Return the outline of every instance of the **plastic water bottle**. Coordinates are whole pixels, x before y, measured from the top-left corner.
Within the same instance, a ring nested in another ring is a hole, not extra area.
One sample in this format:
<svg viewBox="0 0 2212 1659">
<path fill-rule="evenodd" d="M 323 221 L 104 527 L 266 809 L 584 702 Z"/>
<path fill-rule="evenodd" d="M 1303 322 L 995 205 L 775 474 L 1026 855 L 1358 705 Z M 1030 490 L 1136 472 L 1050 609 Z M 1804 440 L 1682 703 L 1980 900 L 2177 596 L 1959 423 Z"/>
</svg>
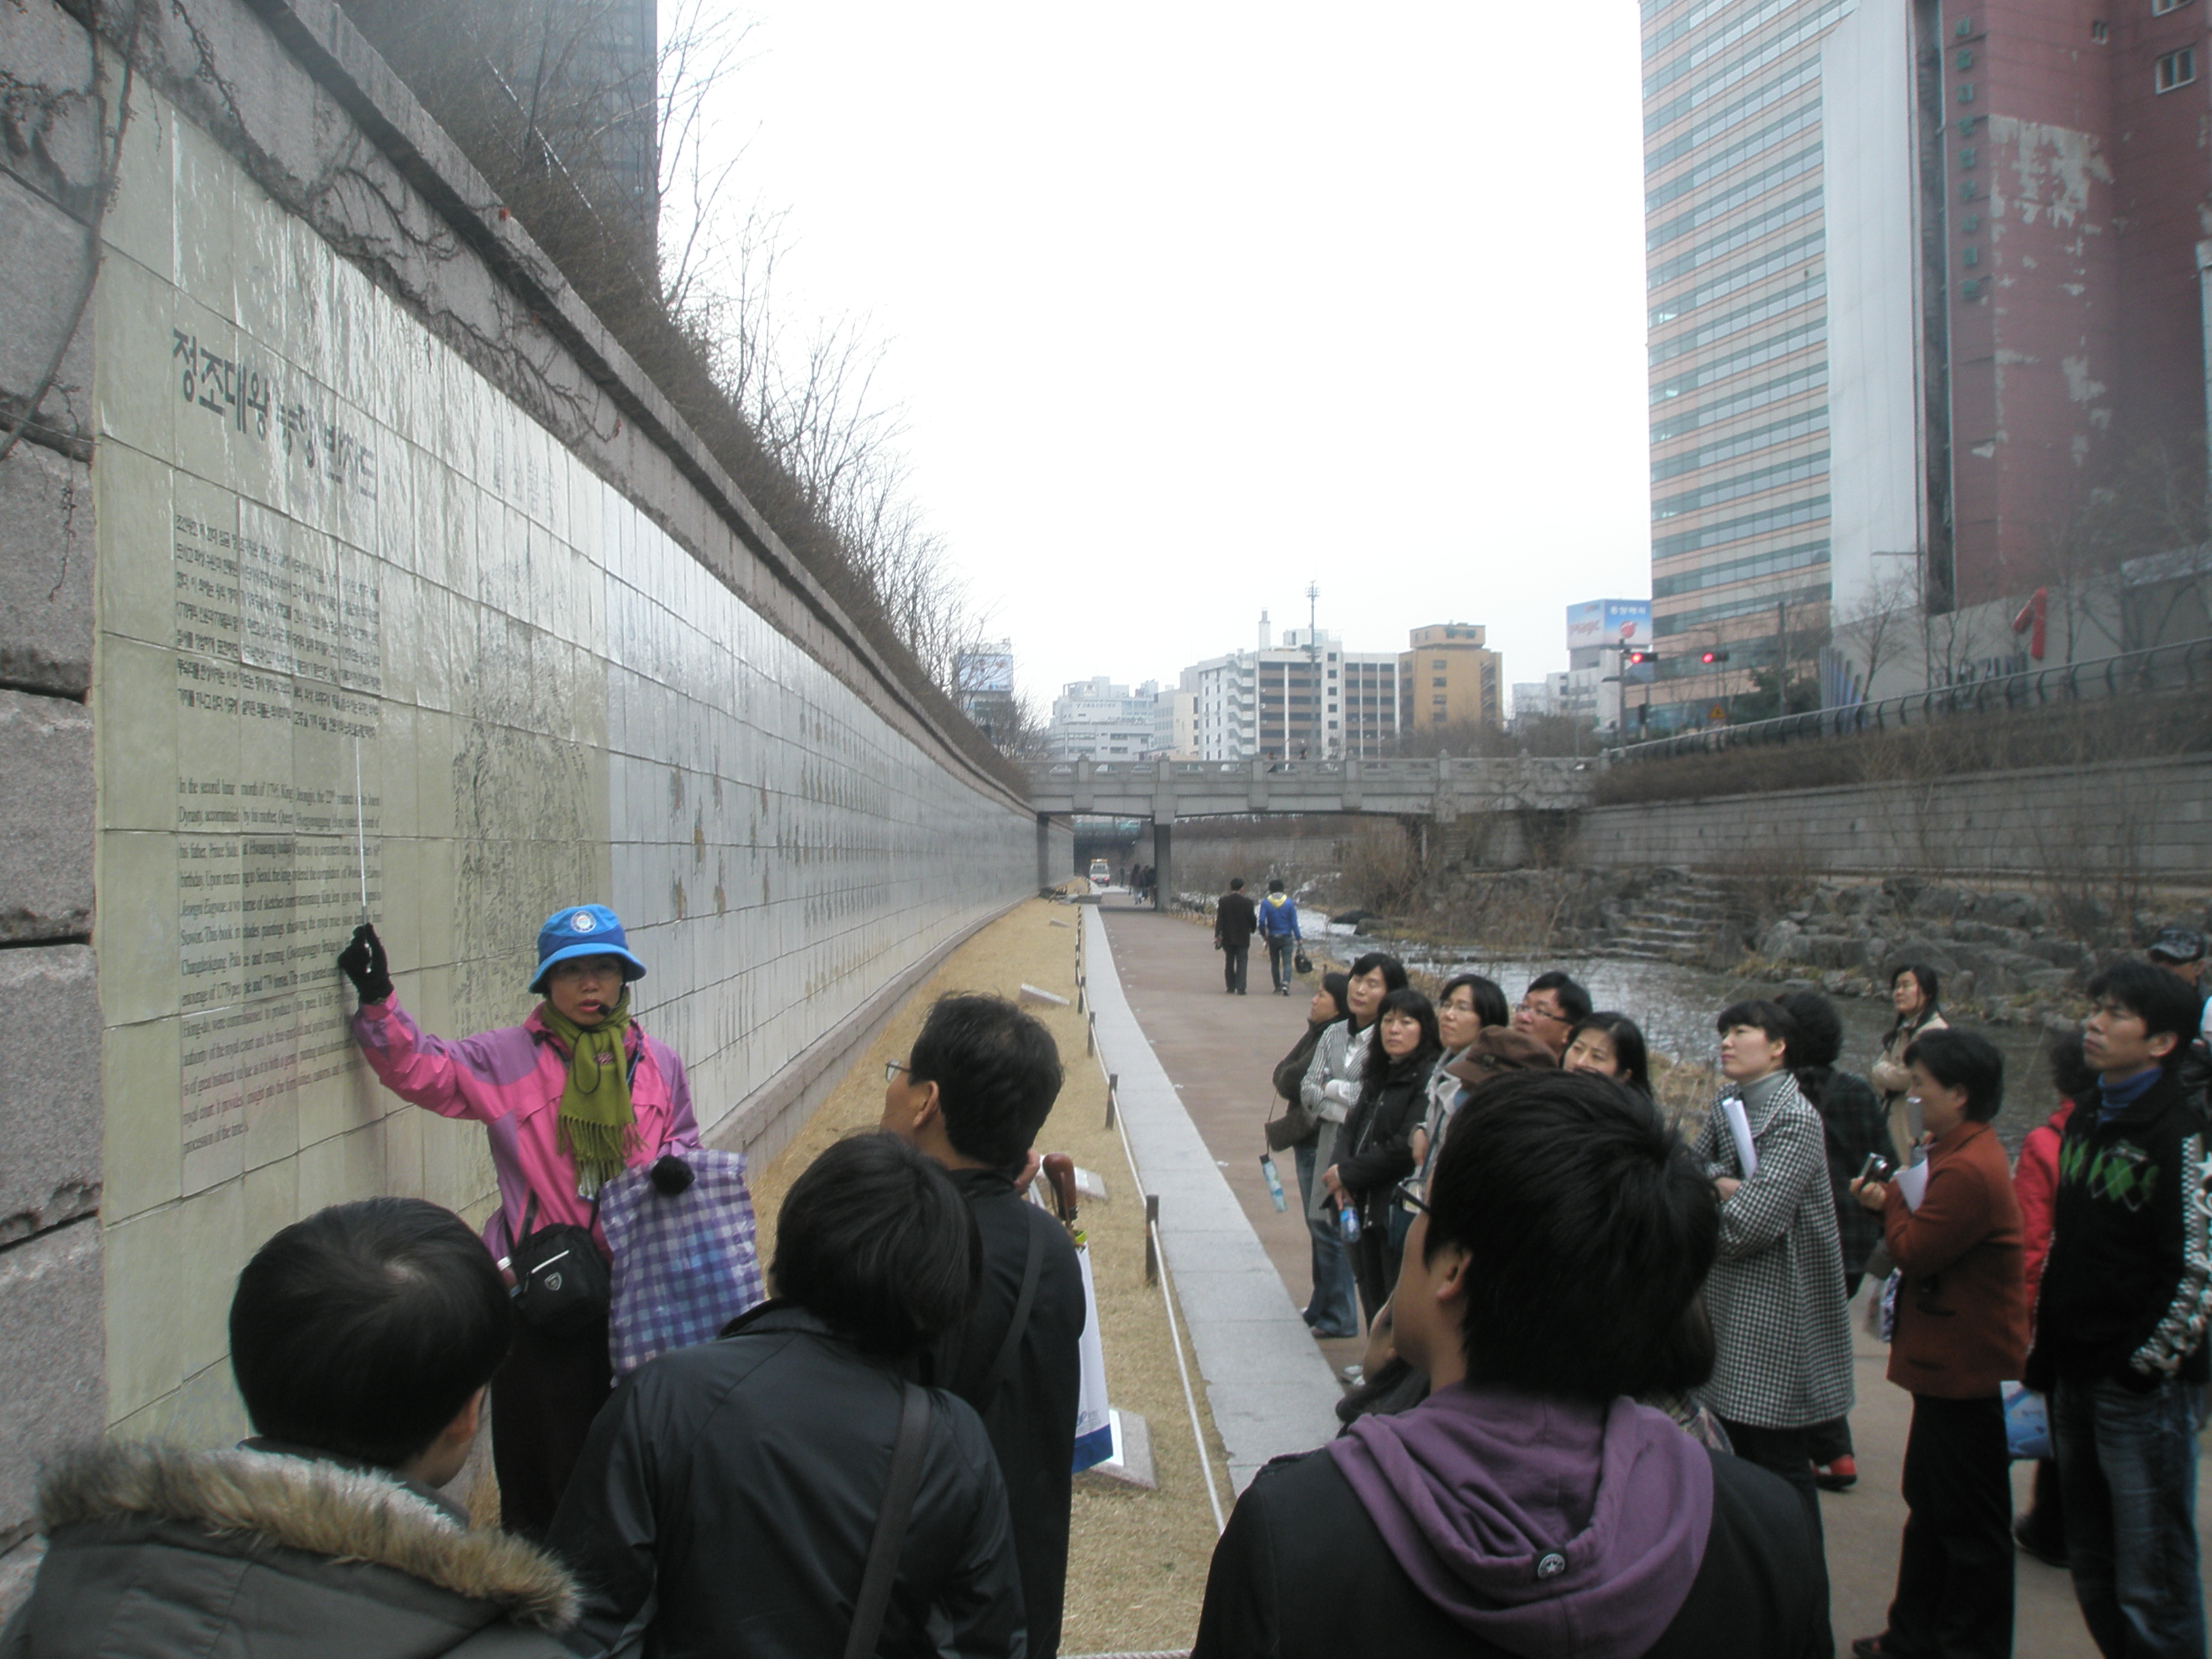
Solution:
<svg viewBox="0 0 2212 1659">
<path fill-rule="evenodd" d="M 1263 1153 L 1259 1159 L 1274 1210 L 1279 1213 L 1286 1209 L 1286 1199 L 1275 1162 L 1271 1154 Z"/>
<path fill-rule="evenodd" d="M 1340 1209 L 1340 1224 L 1345 1243 L 1348 1245 L 1356 1243 L 1361 1236 L 1361 1224 L 1359 1214 L 1356 1206 L 1347 1204 Z"/>
</svg>

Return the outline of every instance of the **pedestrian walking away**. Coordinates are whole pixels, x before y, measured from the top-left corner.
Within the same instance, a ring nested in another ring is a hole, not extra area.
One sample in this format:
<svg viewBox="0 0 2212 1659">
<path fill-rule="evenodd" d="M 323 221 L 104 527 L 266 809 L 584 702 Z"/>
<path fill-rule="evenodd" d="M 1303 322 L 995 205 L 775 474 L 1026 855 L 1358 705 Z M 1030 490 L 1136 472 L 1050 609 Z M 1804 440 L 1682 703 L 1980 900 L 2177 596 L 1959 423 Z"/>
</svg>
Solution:
<svg viewBox="0 0 2212 1659">
<path fill-rule="evenodd" d="M 1285 890 L 1285 884 L 1280 878 L 1270 879 L 1267 893 L 1259 906 L 1258 926 L 1268 949 L 1271 981 L 1276 995 L 1291 995 L 1300 935 L 1297 907 Z"/>
<path fill-rule="evenodd" d="M 630 987 L 647 974 L 612 909 L 589 903 L 557 911 L 540 927 L 531 993 L 544 999 L 522 1024 L 452 1041 L 425 1034 L 398 1004 L 384 944 L 365 922 L 337 962 L 361 998 L 351 1029 L 377 1077 L 399 1097 L 443 1115 L 486 1125 L 501 1201 L 483 1229 L 484 1246 L 501 1261 L 522 1261 L 531 1238 L 544 1228 L 579 1229 L 604 1262 L 608 1255 L 595 1203 L 600 1186 L 624 1168 L 698 1150 L 700 1139 L 683 1061 L 633 1017 Z M 556 1275 L 564 1301 L 538 1317 L 534 1291 L 518 1303 L 513 1347 L 492 1386 L 493 1449 L 505 1525 L 527 1537 L 543 1539 L 594 1415 L 605 1402 L 612 1378 L 604 1274 L 595 1307 L 574 1275 Z"/>
<path fill-rule="evenodd" d="M 1258 925 L 1258 908 L 1244 891 L 1243 878 L 1232 878 L 1229 891 L 1218 901 L 1213 933 L 1216 947 L 1224 953 L 1224 987 L 1226 994 L 1245 995 L 1250 942 Z"/>
</svg>

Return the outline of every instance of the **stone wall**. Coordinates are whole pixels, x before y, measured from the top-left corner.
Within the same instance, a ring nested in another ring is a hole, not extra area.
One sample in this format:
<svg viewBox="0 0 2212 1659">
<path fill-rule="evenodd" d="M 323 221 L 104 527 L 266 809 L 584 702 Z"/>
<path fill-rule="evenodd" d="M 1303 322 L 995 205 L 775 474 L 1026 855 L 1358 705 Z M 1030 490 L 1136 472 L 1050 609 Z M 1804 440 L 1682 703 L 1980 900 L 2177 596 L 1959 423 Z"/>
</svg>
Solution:
<svg viewBox="0 0 2212 1659">
<path fill-rule="evenodd" d="M 408 1109 L 374 1086 L 351 1048 L 331 956 L 365 911 L 391 943 L 402 999 L 429 1030 L 457 1033 L 520 1018 L 537 921 L 557 905 L 601 897 L 619 908 L 653 973 L 637 987 L 640 1017 L 685 1054 L 700 1120 L 721 1144 L 773 1151 L 871 1025 L 953 942 L 1035 885 L 1036 829 L 1026 807 L 797 562 L 334 7 L 311 0 L 198 0 L 100 8 L 103 49 L 53 0 L 1 6 L 0 432 L 36 407 L 0 471 L 0 980 L 26 1035 L 0 1065 L 0 1611 L 27 1575 L 33 1466 L 46 1449 L 104 1429 L 214 1442 L 240 1428 L 222 1345 L 223 1315 L 238 1266 L 270 1231 L 328 1201 L 381 1191 L 424 1194 L 481 1220 L 492 1200 L 482 1131 Z"/>
<path fill-rule="evenodd" d="M 1899 872 L 2071 882 L 2103 872 L 2146 882 L 2195 881 L 2212 863 L 2212 758 L 2188 757 L 2090 768 L 2051 768 L 1704 799 L 1606 806 L 1581 814 L 1569 856 L 1593 867 L 1674 866 L 1711 871 L 1884 875 Z M 1758 750 L 1741 757 L 1747 769 L 1759 765 Z"/>
</svg>

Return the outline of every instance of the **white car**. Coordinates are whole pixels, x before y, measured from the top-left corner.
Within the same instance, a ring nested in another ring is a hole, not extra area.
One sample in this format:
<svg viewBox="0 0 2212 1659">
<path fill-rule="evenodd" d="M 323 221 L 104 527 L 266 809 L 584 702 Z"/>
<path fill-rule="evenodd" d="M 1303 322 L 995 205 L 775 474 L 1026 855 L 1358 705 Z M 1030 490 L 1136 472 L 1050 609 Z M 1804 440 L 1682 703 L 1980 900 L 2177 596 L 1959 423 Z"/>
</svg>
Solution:
<svg viewBox="0 0 2212 1659">
<path fill-rule="evenodd" d="M 1094 887 L 1103 890 L 1111 885 L 1112 872 L 1107 861 L 1102 859 L 1094 859 L 1090 866 L 1088 878 Z"/>
</svg>

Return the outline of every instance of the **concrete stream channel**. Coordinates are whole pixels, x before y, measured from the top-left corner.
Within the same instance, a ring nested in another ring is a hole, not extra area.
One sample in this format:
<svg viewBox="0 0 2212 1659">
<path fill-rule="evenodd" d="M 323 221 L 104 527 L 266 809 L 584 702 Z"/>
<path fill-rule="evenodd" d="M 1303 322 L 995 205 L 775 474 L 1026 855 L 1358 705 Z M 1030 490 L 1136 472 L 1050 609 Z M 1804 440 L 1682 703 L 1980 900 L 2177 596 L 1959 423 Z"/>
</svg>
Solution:
<svg viewBox="0 0 2212 1659">
<path fill-rule="evenodd" d="M 1194 1178 L 1189 1140 L 1157 1179 L 1140 1138 L 1136 1151 L 1148 1190 L 1162 1192 L 1161 1231 L 1238 1489 L 1250 1479 L 1253 1451 L 1272 1454 L 1322 1444 L 1339 1426 L 1313 1384 L 1321 1370 L 1279 1351 L 1285 1331 L 1338 1368 L 1358 1359 L 1362 1343 L 1320 1341 L 1305 1334 L 1297 1315 L 1310 1291 L 1310 1256 L 1288 1158 L 1279 1160 L 1291 1206 L 1276 1212 L 1259 1167 L 1273 1066 L 1301 1035 L 1311 978 L 1286 1000 L 1269 994 L 1264 951 L 1255 951 L 1249 996 L 1228 996 L 1208 929 L 1187 919 L 1132 907 L 1126 894 L 1111 892 L 1098 908 L 1122 997 L 1182 1110 L 1277 1275 L 1281 1316 L 1263 1321 L 1237 1229 L 1220 1214 L 1177 1218 L 1175 1202 L 1219 1204 L 1221 1186 Z M 1886 1346 L 1865 1334 L 1855 1307 L 1856 1405 L 1851 1415 L 1860 1480 L 1850 1492 L 1823 1495 L 1823 1513 L 1838 1650 L 1883 1628 L 1905 1511 L 1899 1490 L 1911 1400 L 1885 1378 Z M 1583 959 L 1559 962 L 1588 985 L 1599 1006 L 1619 1008 L 1639 1019 L 1656 1048 L 1686 1060 L 1705 1061 L 1712 1052 L 1711 1019 L 1729 1000 L 1763 988 L 1723 975 L 1657 963 Z M 2014 1652 L 2024 1659 L 2090 1659 L 2094 1653 L 2065 1575 L 2023 1554 L 2018 1558 Z M 2005 1052 L 2011 1096 L 2000 1126 L 2009 1146 L 2047 1110 L 2034 1028 L 2002 1027 L 1989 1032 Z M 1188 1264 L 1218 1247 L 1237 1289 L 1237 1337 L 1207 1338 L 1220 1325 Z M 1487 972 L 1514 998 L 1538 968 L 1527 962 L 1407 948 L 1424 967 Z M 1845 1064 L 1861 1071 L 1888 1020 L 1886 1004 L 1837 998 L 1846 1028 Z M 1389 943 L 1336 937 L 1328 941 L 1337 956 Z M 2030 1465 L 2014 1466 L 2016 1500 L 2025 1508 Z M 1260 1396 L 1285 1376 L 1289 1395 L 1271 1403 Z M 1231 1423 L 1249 1424 L 1240 1457 Z M 2200 1514 L 2212 1474 L 2200 1462 Z"/>
</svg>

